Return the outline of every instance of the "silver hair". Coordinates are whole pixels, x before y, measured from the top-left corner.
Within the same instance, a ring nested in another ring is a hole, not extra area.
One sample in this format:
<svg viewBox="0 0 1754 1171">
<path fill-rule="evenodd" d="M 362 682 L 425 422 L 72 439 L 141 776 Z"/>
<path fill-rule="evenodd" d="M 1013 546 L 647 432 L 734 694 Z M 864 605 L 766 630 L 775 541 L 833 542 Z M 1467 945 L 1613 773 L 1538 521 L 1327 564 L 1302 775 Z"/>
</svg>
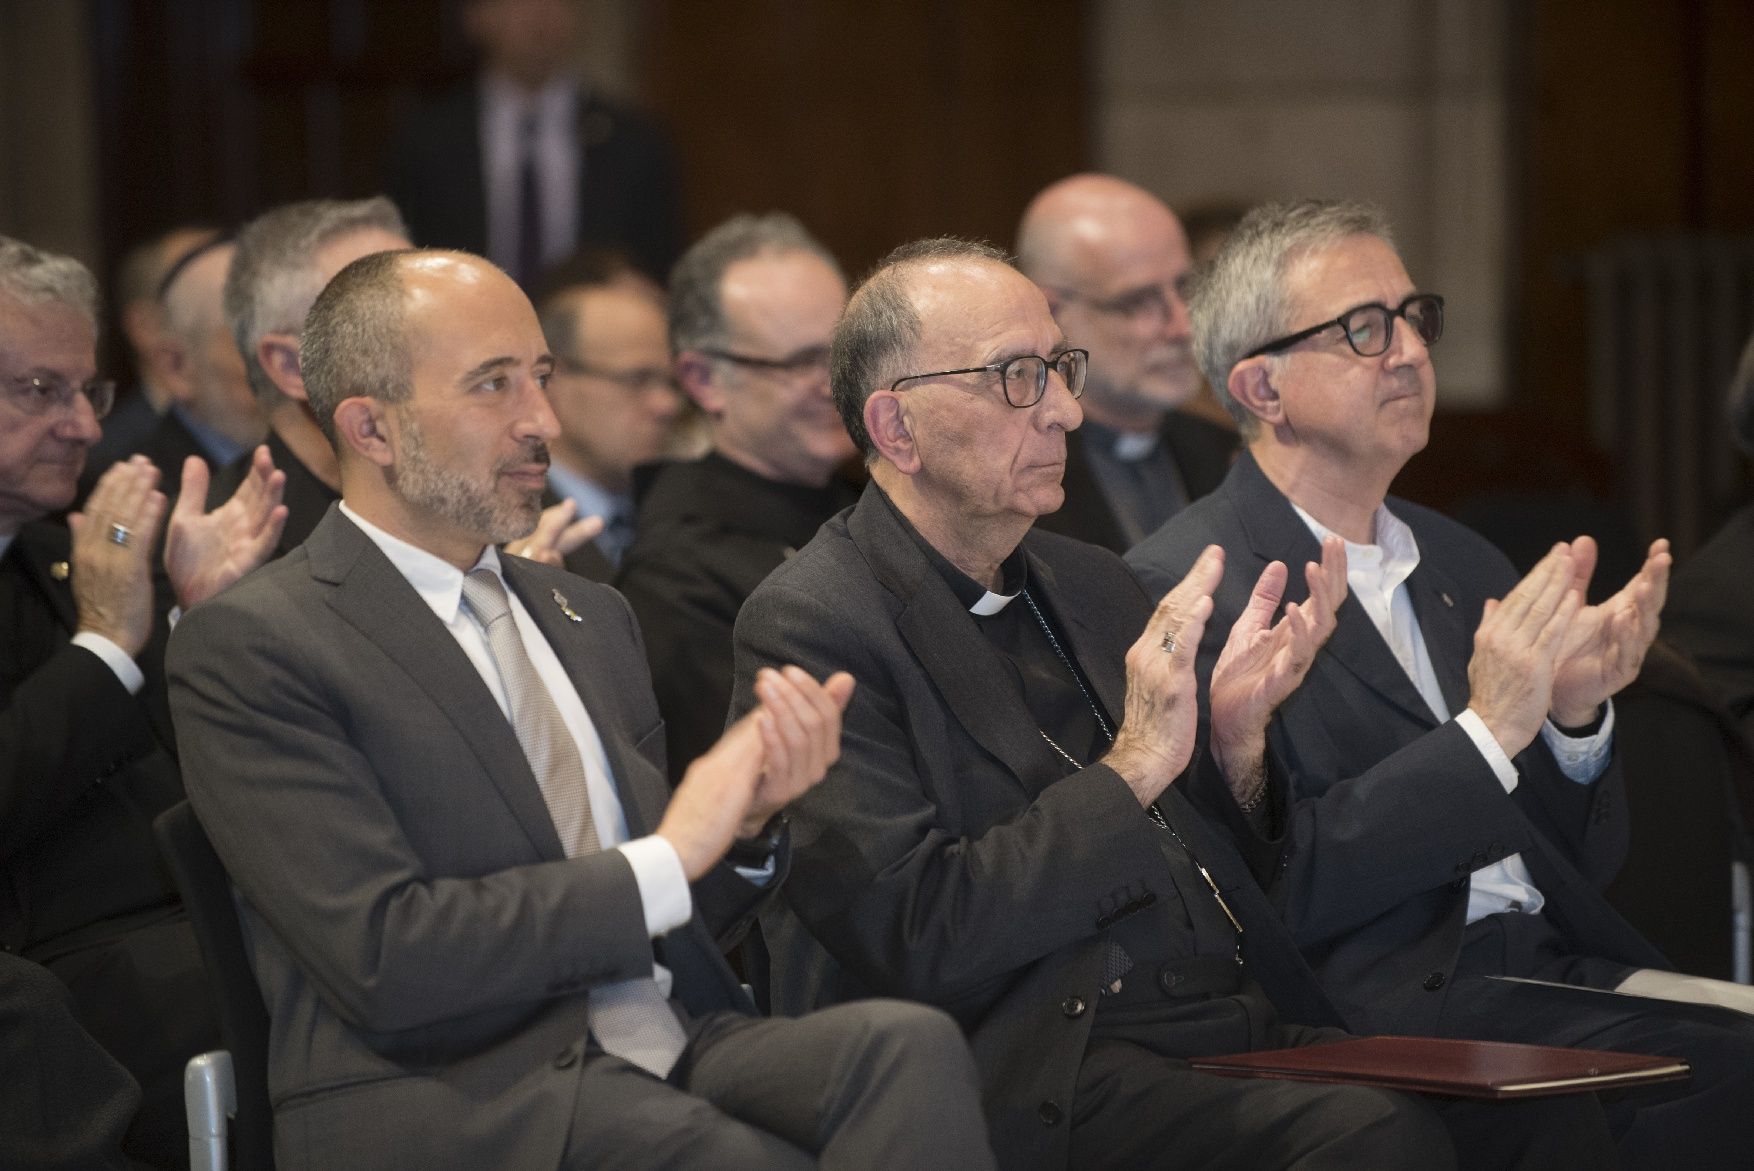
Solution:
<svg viewBox="0 0 1754 1171">
<path fill-rule="evenodd" d="M 236 238 L 237 248 L 224 286 L 223 309 L 226 323 L 242 355 L 250 385 L 265 410 L 273 409 L 282 394 L 259 362 L 257 351 L 262 338 L 270 333 L 301 334 L 306 316 L 324 285 L 323 274 L 316 267 L 314 252 L 332 240 L 360 231 L 376 229 L 406 238 L 408 234 L 402 215 L 390 200 L 382 196 L 353 201 L 319 199 L 290 203 L 268 211 L 245 226 Z"/>
<path fill-rule="evenodd" d="M 853 293 L 835 329 L 831 343 L 829 376 L 833 400 L 848 432 L 869 463 L 877 453 L 862 418 L 870 392 L 900 376 L 896 368 L 919 341 L 922 323 L 912 301 L 907 269 L 929 262 L 971 259 L 1013 266 L 1012 257 L 988 242 L 941 236 L 904 244 L 879 261 Z"/>
<path fill-rule="evenodd" d="M 90 271 L 79 261 L 71 257 L 45 251 L 10 237 L 0 236 L 0 292 L 32 307 L 50 304 L 63 304 L 83 314 L 96 332 L 99 326 L 99 302 L 97 282 Z"/>
<path fill-rule="evenodd" d="M 1285 281 L 1292 264 L 1306 254 L 1358 235 L 1375 236 L 1393 246 L 1392 232 L 1385 214 L 1373 204 L 1355 201 L 1302 201 L 1259 205 L 1245 215 L 1196 284 L 1190 303 L 1196 361 L 1219 399 L 1247 435 L 1253 434 L 1256 420 L 1227 390 L 1231 370 L 1252 350 L 1294 329 Z"/>
<path fill-rule="evenodd" d="M 668 286 L 668 327 L 672 354 L 707 346 L 723 345 L 729 340 L 722 302 L 722 286 L 725 273 L 737 262 L 759 256 L 804 253 L 818 257 L 845 280 L 837 259 L 794 217 L 781 211 L 759 215 L 737 215 L 714 228 L 688 249 L 672 269 Z"/>
</svg>

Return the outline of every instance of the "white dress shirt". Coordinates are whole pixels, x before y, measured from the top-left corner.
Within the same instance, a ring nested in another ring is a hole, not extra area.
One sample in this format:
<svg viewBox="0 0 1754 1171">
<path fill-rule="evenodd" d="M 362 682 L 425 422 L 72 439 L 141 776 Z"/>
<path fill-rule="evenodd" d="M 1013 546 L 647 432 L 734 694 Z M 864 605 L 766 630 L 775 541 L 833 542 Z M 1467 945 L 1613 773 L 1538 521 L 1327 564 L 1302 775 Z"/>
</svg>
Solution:
<svg viewBox="0 0 1754 1171">
<path fill-rule="evenodd" d="M 544 265 L 554 264 L 571 254 L 577 237 L 580 173 L 580 149 L 575 127 L 580 91 L 574 78 L 557 78 L 535 95 L 507 79 L 490 73 L 481 80 L 480 125 L 484 190 L 486 195 L 488 257 L 505 270 L 517 272 L 522 179 L 526 152 L 526 117 L 536 115 L 535 147 L 542 232 L 540 257 Z"/>
<path fill-rule="evenodd" d="M 629 841 L 625 817 L 600 737 L 554 651 L 514 591 L 508 586 L 506 592 L 517 630 L 532 663 L 574 739 L 583 762 L 592 814 L 601 848 L 620 850 L 633 870 L 649 934 L 655 938 L 686 923 L 692 914 L 692 899 L 683 865 L 670 843 L 655 834 Z M 509 702 L 481 624 L 462 601 L 463 572 L 440 557 L 380 530 L 343 503 L 340 510 L 374 542 L 438 617 L 473 664 L 509 721 Z M 476 565 L 500 573 L 498 551 L 489 544 Z M 662 992 L 669 995 L 671 975 L 664 967 L 655 965 L 655 974 Z"/>
<path fill-rule="evenodd" d="M 1345 541 L 1349 592 L 1361 605 L 1439 723 L 1451 718 L 1405 584 L 1419 563 L 1419 550 L 1412 530 L 1384 506 L 1379 506 L 1372 521 L 1377 544 L 1365 545 Z M 1520 854 L 1514 854 L 1472 873 L 1466 921 L 1470 923 L 1503 911 L 1538 912 L 1545 902 Z M 1611 753 L 1614 717 L 1611 702 L 1601 728 L 1589 738 L 1565 737 L 1549 719 L 1540 730 L 1567 777 L 1578 783 L 1592 783 L 1605 770 Z M 1476 712 L 1466 709 L 1454 718 L 1491 768 L 1507 794 L 1515 790 L 1520 779 L 1514 764 Z M 1292 505 L 1319 542 L 1332 533 L 1296 504 Z"/>
</svg>

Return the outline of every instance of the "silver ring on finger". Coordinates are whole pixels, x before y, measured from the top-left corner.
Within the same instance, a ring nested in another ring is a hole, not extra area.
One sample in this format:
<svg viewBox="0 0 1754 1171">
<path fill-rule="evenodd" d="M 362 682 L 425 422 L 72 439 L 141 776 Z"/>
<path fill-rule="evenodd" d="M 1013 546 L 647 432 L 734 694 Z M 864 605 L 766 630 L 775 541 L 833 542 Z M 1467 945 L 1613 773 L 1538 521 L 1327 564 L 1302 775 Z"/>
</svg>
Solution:
<svg viewBox="0 0 1754 1171">
<path fill-rule="evenodd" d="M 1163 635 L 1160 645 L 1162 650 L 1168 654 L 1174 654 L 1177 643 L 1175 632 L 1168 632 Z"/>
<path fill-rule="evenodd" d="M 111 522 L 108 535 L 110 541 L 117 546 L 125 547 L 129 545 L 132 534 L 132 529 L 118 522 Z"/>
</svg>

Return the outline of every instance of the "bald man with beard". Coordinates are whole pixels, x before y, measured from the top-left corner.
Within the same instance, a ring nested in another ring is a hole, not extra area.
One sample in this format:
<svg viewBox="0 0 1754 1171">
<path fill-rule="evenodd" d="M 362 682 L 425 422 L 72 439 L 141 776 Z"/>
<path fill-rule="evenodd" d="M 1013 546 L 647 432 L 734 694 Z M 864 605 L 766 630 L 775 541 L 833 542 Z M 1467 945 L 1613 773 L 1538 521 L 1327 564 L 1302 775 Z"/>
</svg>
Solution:
<svg viewBox="0 0 1754 1171">
<path fill-rule="evenodd" d="M 1192 355 L 1190 322 L 1186 300 L 1191 269 L 1186 234 L 1174 213 L 1152 193 L 1111 175 L 1078 174 L 1049 185 L 1028 205 L 1018 231 L 1018 265 L 1043 291 L 1056 320 L 1072 342 L 1091 351 L 1083 427 L 1068 435 L 1064 506 L 1040 520 L 1041 528 L 1092 542 L 1122 553 L 1222 480 L 1236 449 L 1235 433 L 1180 410 L 1200 392 L 1201 377 Z"/>
</svg>

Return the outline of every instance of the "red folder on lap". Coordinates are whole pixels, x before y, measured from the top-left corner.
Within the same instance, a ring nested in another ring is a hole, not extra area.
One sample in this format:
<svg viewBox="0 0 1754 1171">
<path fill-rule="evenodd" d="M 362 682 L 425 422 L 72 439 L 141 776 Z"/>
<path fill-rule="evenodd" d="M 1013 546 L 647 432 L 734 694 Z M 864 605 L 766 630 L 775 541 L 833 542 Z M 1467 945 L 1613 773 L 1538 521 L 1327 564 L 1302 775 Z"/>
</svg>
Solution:
<svg viewBox="0 0 1754 1171">
<path fill-rule="evenodd" d="M 1376 1036 L 1302 1047 L 1191 1060 L 1191 1068 L 1222 1075 L 1352 1084 L 1463 1098 L 1510 1099 L 1638 1086 L 1684 1078 L 1690 1073 L 1688 1063 L 1677 1058 L 1608 1051 L 1493 1042 L 1397 1036 Z"/>
</svg>

